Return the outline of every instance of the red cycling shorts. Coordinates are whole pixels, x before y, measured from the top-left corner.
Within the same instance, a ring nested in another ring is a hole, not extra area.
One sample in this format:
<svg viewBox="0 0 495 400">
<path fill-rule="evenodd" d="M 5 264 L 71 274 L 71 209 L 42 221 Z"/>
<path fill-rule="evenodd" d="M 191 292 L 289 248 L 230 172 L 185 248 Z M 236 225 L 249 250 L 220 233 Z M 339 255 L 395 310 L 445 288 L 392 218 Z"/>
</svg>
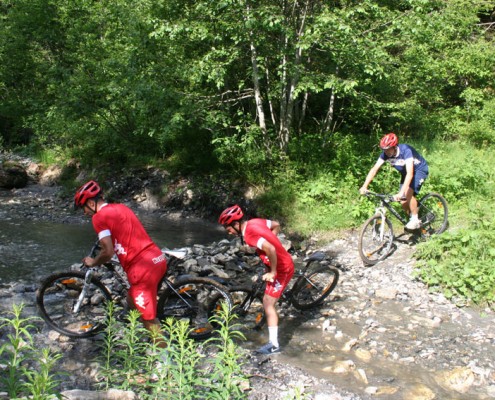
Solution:
<svg viewBox="0 0 495 400">
<path fill-rule="evenodd" d="M 282 273 L 278 272 L 273 282 L 266 282 L 265 294 L 275 298 L 280 298 L 283 292 L 287 286 L 291 279 L 294 273 L 294 269 Z"/>
<path fill-rule="evenodd" d="M 141 314 L 143 320 L 152 320 L 156 318 L 157 314 L 157 292 L 159 284 L 167 270 L 167 266 L 165 257 L 161 250 L 159 252 L 153 249 L 140 256 L 127 271 L 127 276 L 130 284 L 129 295 L 132 299 L 136 308 Z"/>
</svg>

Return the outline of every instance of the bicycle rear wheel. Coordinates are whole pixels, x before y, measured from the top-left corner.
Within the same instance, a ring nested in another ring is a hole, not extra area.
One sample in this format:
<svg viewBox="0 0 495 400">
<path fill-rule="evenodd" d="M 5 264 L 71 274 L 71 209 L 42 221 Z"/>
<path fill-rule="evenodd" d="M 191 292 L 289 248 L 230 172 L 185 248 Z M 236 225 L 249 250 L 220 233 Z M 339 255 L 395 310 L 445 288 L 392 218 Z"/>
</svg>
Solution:
<svg viewBox="0 0 495 400">
<path fill-rule="evenodd" d="M 358 244 L 358 248 L 360 256 L 364 263 L 368 265 L 373 265 L 387 257 L 391 251 L 394 238 L 392 224 L 388 218 L 384 218 L 380 215 L 374 215 L 366 221 L 360 233 Z"/>
<path fill-rule="evenodd" d="M 233 300 L 233 312 L 237 317 L 237 322 L 240 326 L 241 329 L 248 330 L 258 330 L 262 328 L 266 321 L 262 295 L 254 295 L 251 287 L 234 287 L 229 290 Z"/>
<path fill-rule="evenodd" d="M 308 272 L 297 279 L 291 291 L 292 303 L 297 309 L 302 310 L 308 309 L 316 306 L 322 303 L 329 294 L 333 291 L 337 284 L 339 279 L 339 271 L 335 268 L 327 265 L 323 265 L 318 261 L 312 261 L 308 267 Z"/>
<path fill-rule="evenodd" d="M 168 288 L 159 296 L 157 314 L 161 321 L 170 317 L 188 322 L 190 328 L 189 337 L 196 340 L 205 339 L 212 335 L 217 326 L 211 317 L 217 316 L 224 303 L 230 311 L 232 308 L 232 299 L 227 288 L 212 279 L 200 277 L 187 277 L 189 278 L 180 279 L 173 284 L 173 289 Z"/>
<path fill-rule="evenodd" d="M 104 328 L 106 319 L 106 303 L 111 300 L 111 294 L 100 281 L 93 277 L 90 284 L 85 285 L 85 273 L 69 271 L 50 275 L 42 282 L 36 294 L 36 302 L 41 316 L 49 326 L 58 332 L 72 338 L 86 338 L 94 335 Z M 86 293 L 78 311 L 74 313 L 74 307 L 79 298 L 85 286 Z"/>
<path fill-rule="evenodd" d="M 439 234 L 445 231 L 448 225 L 448 208 L 446 200 L 439 194 L 435 193 L 429 193 L 420 199 L 418 206 L 418 211 L 422 226 L 421 229 L 422 234 L 429 236 L 433 234 Z"/>
</svg>

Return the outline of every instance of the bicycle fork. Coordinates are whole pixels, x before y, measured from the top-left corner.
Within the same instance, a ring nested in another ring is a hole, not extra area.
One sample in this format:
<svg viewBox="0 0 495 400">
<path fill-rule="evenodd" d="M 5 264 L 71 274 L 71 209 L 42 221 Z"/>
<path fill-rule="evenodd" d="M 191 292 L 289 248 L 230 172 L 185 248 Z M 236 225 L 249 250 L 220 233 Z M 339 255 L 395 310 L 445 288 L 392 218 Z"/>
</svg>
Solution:
<svg viewBox="0 0 495 400">
<path fill-rule="evenodd" d="M 85 279 L 83 287 L 77 301 L 74 306 L 73 311 L 74 314 L 78 313 L 88 292 L 88 288 L 90 284 L 93 274 L 93 270 L 89 268 L 85 275 Z"/>
<path fill-rule="evenodd" d="M 379 237 L 378 238 L 380 242 L 383 241 L 385 232 L 385 228 L 386 222 L 385 224 L 386 215 L 386 211 L 384 207 L 379 207 L 375 209 L 376 213 L 376 214 L 380 214 L 381 219 L 379 220 L 380 224 L 378 232 L 377 231 L 376 226 L 378 220 L 376 220 L 372 223 L 374 224 L 373 229 L 373 239 L 377 239 L 377 233 L 378 233 Z"/>
</svg>

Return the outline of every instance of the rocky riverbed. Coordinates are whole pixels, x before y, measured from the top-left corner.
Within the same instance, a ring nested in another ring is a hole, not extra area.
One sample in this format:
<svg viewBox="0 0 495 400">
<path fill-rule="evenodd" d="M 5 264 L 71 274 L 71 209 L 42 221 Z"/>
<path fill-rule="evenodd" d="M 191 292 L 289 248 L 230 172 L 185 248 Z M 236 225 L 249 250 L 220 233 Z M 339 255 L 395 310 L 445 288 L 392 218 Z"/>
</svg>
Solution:
<svg viewBox="0 0 495 400">
<path fill-rule="evenodd" d="M 247 351 L 246 371 L 250 377 L 246 395 L 248 399 L 293 399 L 302 398 L 323 400 L 388 399 L 392 400 L 429 399 L 483 400 L 495 398 L 495 316 L 492 311 L 456 306 L 439 294 L 431 294 L 425 286 L 414 278 L 414 247 L 407 236 L 401 236 L 394 253 L 386 260 L 373 267 L 364 267 L 357 253 L 356 232 L 348 232 L 340 238 L 321 249 L 341 267 L 341 278 L 338 286 L 323 306 L 304 314 L 281 305 L 281 342 L 284 351 L 280 355 L 259 357 L 248 353 L 266 339 L 265 332 L 253 334 L 243 346 Z M 78 216 L 70 212 L 67 202 L 56 187 L 31 185 L 26 188 L 0 192 L 0 214 L 42 220 L 55 218 L 68 223 L 76 223 Z M 43 330 L 35 336 L 39 344 L 60 349 L 64 355 L 59 368 L 70 372 L 63 384 L 63 389 L 94 389 L 94 366 L 85 364 L 82 355 L 91 341 L 72 341 L 51 332 L 42 324 Z M 191 265 L 206 266 L 212 271 L 230 273 L 226 267 L 229 261 L 239 256 L 235 242 L 228 246 L 223 242 L 191 249 Z M 1 312 L 3 316 L 13 302 L 25 302 L 27 313 L 35 314 L 34 299 L 35 284 L 18 283 L 1 289 Z"/>
</svg>

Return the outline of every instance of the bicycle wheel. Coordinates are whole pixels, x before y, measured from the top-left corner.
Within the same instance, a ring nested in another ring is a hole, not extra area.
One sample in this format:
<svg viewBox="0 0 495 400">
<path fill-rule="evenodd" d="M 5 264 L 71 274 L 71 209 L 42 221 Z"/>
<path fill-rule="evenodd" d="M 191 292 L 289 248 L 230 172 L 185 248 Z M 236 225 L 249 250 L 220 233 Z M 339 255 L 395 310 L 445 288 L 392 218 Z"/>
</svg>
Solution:
<svg viewBox="0 0 495 400">
<path fill-rule="evenodd" d="M 318 261 L 312 261 L 308 267 L 308 272 L 297 279 L 291 291 L 292 303 L 294 307 L 300 310 L 308 309 L 316 306 L 322 303 L 329 294 L 333 291 L 337 284 L 339 279 L 339 271 L 335 268 L 327 265 L 323 265 Z"/>
<path fill-rule="evenodd" d="M 387 257 L 391 250 L 394 238 L 392 225 L 391 221 L 387 218 L 384 219 L 385 223 L 383 223 L 383 219 L 381 215 L 374 215 L 366 221 L 360 233 L 358 244 L 358 248 L 360 256 L 364 263 L 368 265 L 373 265 Z"/>
<path fill-rule="evenodd" d="M 250 330 L 258 330 L 262 328 L 266 320 L 264 311 L 262 295 L 254 295 L 251 287 L 234 287 L 229 290 L 233 300 L 233 312 L 237 317 L 237 322 L 240 326 L 241 329 Z"/>
<path fill-rule="evenodd" d="M 159 296 L 157 313 L 159 320 L 163 320 L 170 317 L 188 322 L 190 328 L 189 337 L 196 340 L 205 339 L 212 335 L 216 327 L 215 323 L 210 318 L 216 315 L 225 303 L 230 311 L 232 308 L 232 299 L 227 288 L 212 279 L 200 277 L 189 277 L 179 280 L 173 284 L 173 289 L 168 288 Z"/>
<path fill-rule="evenodd" d="M 421 225 L 421 230 L 424 235 L 440 234 L 446 230 L 448 225 L 448 208 L 446 200 L 439 194 L 435 193 L 429 193 L 420 199 L 419 204 L 418 211 L 422 226 Z"/>
<path fill-rule="evenodd" d="M 41 316 L 49 326 L 58 332 L 72 338 L 87 338 L 104 329 L 106 317 L 106 303 L 111 300 L 111 295 L 105 286 L 97 279 L 93 277 L 89 285 L 85 285 L 85 273 L 69 271 L 50 275 L 42 282 L 36 294 L 36 301 Z M 74 311 L 74 307 L 79 298 L 85 286 L 86 293 L 77 312 Z"/>
</svg>

